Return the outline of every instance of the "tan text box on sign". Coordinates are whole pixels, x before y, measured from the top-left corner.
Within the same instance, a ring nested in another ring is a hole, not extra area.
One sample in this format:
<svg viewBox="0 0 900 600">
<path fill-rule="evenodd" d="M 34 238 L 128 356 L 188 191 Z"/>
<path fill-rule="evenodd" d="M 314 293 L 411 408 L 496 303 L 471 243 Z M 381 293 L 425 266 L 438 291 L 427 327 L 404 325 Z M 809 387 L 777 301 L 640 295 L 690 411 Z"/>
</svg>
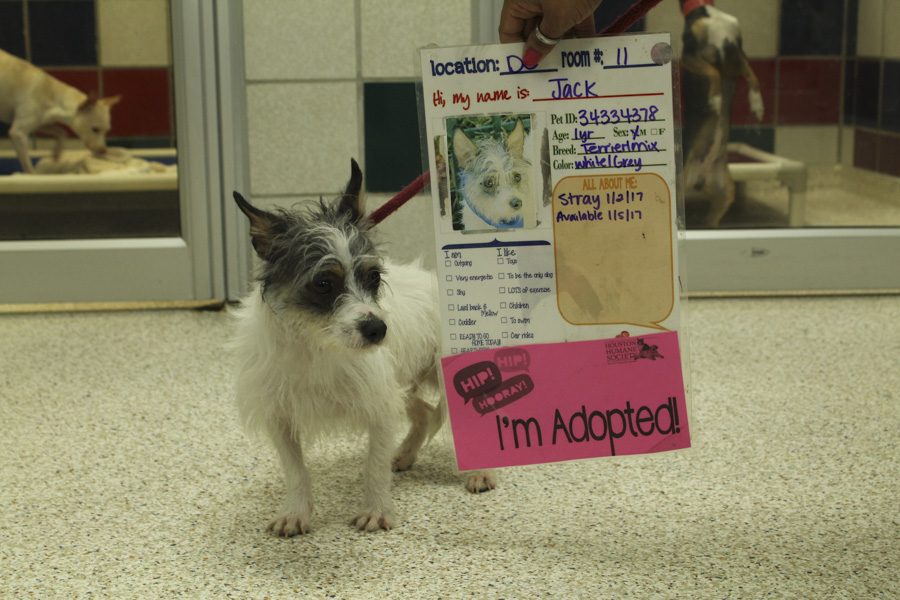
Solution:
<svg viewBox="0 0 900 600">
<path fill-rule="evenodd" d="M 674 305 L 674 267 L 671 194 L 666 182 L 655 173 L 621 175 L 590 175 L 565 177 L 558 182 L 553 193 L 553 213 L 558 307 L 565 320 L 575 325 L 630 324 L 656 328 L 670 315 Z"/>
</svg>

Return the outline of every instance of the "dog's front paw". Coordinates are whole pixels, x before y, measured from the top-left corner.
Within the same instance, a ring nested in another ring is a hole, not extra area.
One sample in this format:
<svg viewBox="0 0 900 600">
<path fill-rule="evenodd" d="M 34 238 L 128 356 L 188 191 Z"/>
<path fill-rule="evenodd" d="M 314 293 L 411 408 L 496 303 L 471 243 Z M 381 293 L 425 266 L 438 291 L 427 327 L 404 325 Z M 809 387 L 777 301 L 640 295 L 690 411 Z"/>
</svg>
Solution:
<svg viewBox="0 0 900 600">
<path fill-rule="evenodd" d="M 409 470 L 416 460 L 416 454 L 409 452 L 401 452 L 392 460 L 392 472 L 401 472 Z"/>
<path fill-rule="evenodd" d="M 466 489 L 473 493 L 481 493 L 495 489 L 497 482 L 496 475 L 491 471 L 480 471 L 467 475 L 466 481 Z"/>
<path fill-rule="evenodd" d="M 359 531 L 374 532 L 380 530 L 391 530 L 396 524 L 396 519 L 390 511 L 384 510 L 368 510 L 362 512 L 353 519 L 352 523 Z"/>
<path fill-rule="evenodd" d="M 751 111 L 757 120 L 758 121 L 762 121 L 764 114 L 764 105 L 761 93 L 758 91 L 751 90 L 748 95 L 748 99 Z"/>
<path fill-rule="evenodd" d="M 309 521 L 309 517 L 304 515 L 292 514 L 279 516 L 270 523 L 267 528 L 268 531 L 280 537 L 292 537 L 298 535 L 306 534 L 310 532 Z"/>
</svg>

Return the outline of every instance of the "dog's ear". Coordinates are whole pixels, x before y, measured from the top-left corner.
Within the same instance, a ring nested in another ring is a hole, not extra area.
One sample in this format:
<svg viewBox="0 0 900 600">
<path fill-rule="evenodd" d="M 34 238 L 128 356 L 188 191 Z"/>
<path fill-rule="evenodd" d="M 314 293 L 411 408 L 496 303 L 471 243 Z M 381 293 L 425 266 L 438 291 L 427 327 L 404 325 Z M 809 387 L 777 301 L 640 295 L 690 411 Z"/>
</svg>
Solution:
<svg viewBox="0 0 900 600">
<path fill-rule="evenodd" d="M 121 101 L 122 97 L 121 95 L 115 95 L 117 96 L 107 97 L 102 98 L 98 101 L 106 105 L 110 108 L 115 105 Z"/>
<path fill-rule="evenodd" d="M 351 158 L 351 176 L 341 197 L 338 204 L 338 211 L 349 215 L 351 221 L 354 222 L 361 220 L 365 213 L 365 204 L 364 193 L 362 189 L 363 174 L 357 162 Z"/>
<path fill-rule="evenodd" d="M 278 216 L 252 206 L 239 192 L 233 191 L 233 197 L 239 208 L 249 218 L 251 241 L 258 256 L 264 260 L 271 260 L 272 237 L 281 230 L 281 220 Z"/>
<path fill-rule="evenodd" d="M 477 153 L 477 147 L 463 132 L 460 128 L 455 128 L 452 142 L 456 161 L 460 169 L 464 170 L 468 168 L 475 157 Z"/>
<path fill-rule="evenodd" d="M 506 142 L 507 149 L 511 155 L 517 158 L 523 158 L 524 149 L 525 133 L 524 126 L 521 120 L 517 120 L 516 124 L 512 131 L 508 136 Z"/>
<path fill-rule="evenodd" d="M 78 110 L 81 111 L 87 111 L 93 108 L 93 106 L 97 103 L 98 99 L 97 93 L 94 91 L 90 91 L 84 101 L 79 105 Z"/>
</svg>

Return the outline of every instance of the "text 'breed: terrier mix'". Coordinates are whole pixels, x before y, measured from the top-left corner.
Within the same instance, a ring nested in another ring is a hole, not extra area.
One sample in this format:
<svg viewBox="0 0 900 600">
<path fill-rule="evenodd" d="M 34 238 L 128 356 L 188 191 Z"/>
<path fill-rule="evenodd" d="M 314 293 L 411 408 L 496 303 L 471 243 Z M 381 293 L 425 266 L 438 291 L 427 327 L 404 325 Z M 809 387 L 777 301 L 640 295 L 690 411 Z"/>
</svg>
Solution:
<svg viewBox="0 0 900 600">
<path fill-rule="evenodd" d="M 282 512 L 268 525 L 271 532 L 287 537 L 308 532 L 313 508 L 310 477 L 304 461 L 304 445 L 343 428 L 368 434 L 368 454 L 363 467 L 363 506 L 352 523 L 365 532 L 392 528 L 396 520 L 390 492 L 392 471 L 409 469 L 423 443 L 439 429 L 446 413 L 445 405 L 434 406 L 425 400 L 438 394 L 436 356 L 438 345 L 437 281 L 434 274 L 414 264 L 399 265 L 382 258 L 372 234 L 361 194 L 362 173 L 354 160 L 346 191 L 333 203 L 322 202 L 299 212 L 267 212 L 252 206 L 235 191 L 235 200 L 250 222 L 251 243 L 263 263 L 258 283 L 242 305 L 235 344 L 240 360 L 236 395 L 243 424 L 268 436 L 278 452 L 288 491 Z M 484 491 L 496 485 L 492 471 L 469 474 L 466 486 L 471 491 Z M 408 434 L 396 451 L 395 439 L 405 411 L 412 423 Z"/>
</svg>

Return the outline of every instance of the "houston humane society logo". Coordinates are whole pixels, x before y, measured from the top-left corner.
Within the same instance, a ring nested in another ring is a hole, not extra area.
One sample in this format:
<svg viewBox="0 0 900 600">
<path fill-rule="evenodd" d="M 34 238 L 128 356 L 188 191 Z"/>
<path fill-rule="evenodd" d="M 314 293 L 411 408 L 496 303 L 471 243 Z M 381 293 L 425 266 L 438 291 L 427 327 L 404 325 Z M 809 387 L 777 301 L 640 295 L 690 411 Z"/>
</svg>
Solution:
<svg viewBox="0 0 900 600">
<path fill-rule="evenodd" d="M 607 365 L 629 363 L 639 360 L 650 360 L 663 359 L 664 357 L 659 351 L 657 345 L 652 345 L 648 343 L 642 338 L 633 338 L 626 335 L 606 341 L 606 353 Z"/>
<path fill-rule="evenodd" d="M 508 405 L 534 391 L 534 382 L 527 373 L 516 374 L 504 379 L 503 372 L 526 371 L 531 363 L 527 350 L 520 348 L 505 348 L 497 351 L 491 361 L 482 361 L 460 369 L 453 377 L 453 384 L 456 391 L 463 399 L 465 404 L 471 403 L 475 410 L 482 415 Z"/>
</svg>

